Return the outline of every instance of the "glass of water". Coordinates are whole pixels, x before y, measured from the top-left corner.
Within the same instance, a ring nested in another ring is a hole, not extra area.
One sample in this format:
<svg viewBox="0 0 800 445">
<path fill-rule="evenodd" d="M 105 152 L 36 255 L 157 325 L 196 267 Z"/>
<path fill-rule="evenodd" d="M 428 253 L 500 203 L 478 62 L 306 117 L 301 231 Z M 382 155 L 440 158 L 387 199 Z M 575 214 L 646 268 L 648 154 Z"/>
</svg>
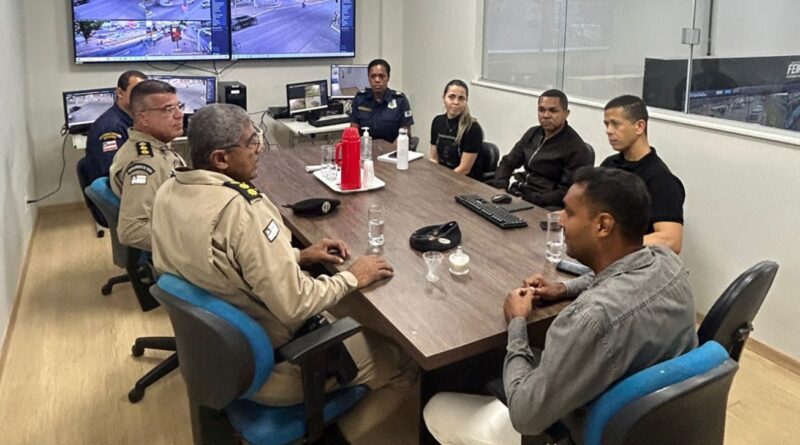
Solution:
<svg viewBox="0 0 800 445">
<path fill-rule="evenodd" d="M 547 214 L 547 228 L 545 244 L 545 254 L 548 261 L 553 264 L 557 264 L 560 260 L 565 250 L 565 246 L 563 228 L 560 223 L 560 212 L 552 212 Z"/>
<path fill-rule="evenodd" d="M 384 237 L 384 227 L 385 223 L 384 216 L 384 208 L 378 204 L 372 204 L 368 210 L 368 242 L 371 247 L 379 247 L 384 245 L 385 238 Z"/>
<path fill-rule="evenodd" d="M 321 163 L 323 170 L 323 175 L 325 179 L 331 180 L 335 179 L 336 174 L 336 170 L 334 162 L 334 155 L 335 151 L 333 145 L 322 145 L 321 148 Z"/>
</svg>

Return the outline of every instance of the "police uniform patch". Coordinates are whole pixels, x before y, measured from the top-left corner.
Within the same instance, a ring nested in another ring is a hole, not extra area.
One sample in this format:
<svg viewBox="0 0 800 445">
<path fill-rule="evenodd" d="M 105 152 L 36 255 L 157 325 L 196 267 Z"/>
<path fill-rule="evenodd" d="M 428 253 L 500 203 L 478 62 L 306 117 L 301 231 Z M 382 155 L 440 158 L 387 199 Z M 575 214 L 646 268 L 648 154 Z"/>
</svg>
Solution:
<svg viewBox="0 0 800 445">
<path fill-rule="evenodd" d="M 358 109 L 359 111 L 368 112 L 372 112 L 372 109 L 370 107 L 364 106 L 359 106 Z"/>
<path fill-rule="evenodd" d="M 112 140 L 109 140 L 102 143 L 102 152 L 105 152 L 104 153 L 118 150 L 118 147 L 116 139 Z"/>
<path fill-rule="evenodd" d="M 246 182 L 228 181 L 223 183 L 224 186 L 231 188 L 235 190 L 244 196 L 248 201 L 252 201 L 260 197 L 260 193 L 257 188 L 250 184 Z"/>
<path fill-rule="evenodd" d="M 115 141 L 120 138 L 122 137 L 122 135 L 118 133 L 114 132 L 107 132 L 100 135 L 99 138 L 100 141 L 111 141 L 111 140 Z"/>
<path fill-rule="evenodd" d="M 129 175 L 137 174 L 149 176 L 155 172 L 154 168 L 152 166 L 142 163 L 131 163 L 126 170 L 126 174 Z"/>
<path fill-rule="evenodd" d="M 270 220 L 267 226 L 263 231 L 268 241 L 273 242 L 277 237 L 280 232 L 280 228 L 274 220 Z"/>
<path fill-rule="evenodd" d="M 396 99 L 392 99 L 388 105 L 388 108 L 391 109 L 395 109 L 397 106 Z"/>
<path fill-rule="evenodd" d="M 135 144 L 137 152 L 139 156 L 148 156 L 153 157 L 154 155 L 151 144 L 145 141 L 140 141 Z"/>
<path fill-rule="evenodd" d="M 147 182 L 148 175 L 140 175 L 136 174 L 138 175 L 132 175 L 130 184 L 133 185 L 145 185 Z"/>
<path fill-rule="evenodd" d="M 405 110 L 404 116 L 407 118 L 412 116 L 412 112 L 411 110 L 407 110 L 406 112 Z"/>
</svg>

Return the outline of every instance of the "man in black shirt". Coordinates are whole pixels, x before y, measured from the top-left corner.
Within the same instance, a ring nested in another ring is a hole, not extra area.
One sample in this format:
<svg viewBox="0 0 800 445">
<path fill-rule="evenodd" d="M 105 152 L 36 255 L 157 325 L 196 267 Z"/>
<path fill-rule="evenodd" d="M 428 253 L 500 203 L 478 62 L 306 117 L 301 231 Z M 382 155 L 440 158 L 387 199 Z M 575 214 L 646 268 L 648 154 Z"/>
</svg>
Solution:
<svg viewBox="0 0 800 445">
<path fill-rule="evenodd" d="M 566 119 L 569 115 L 567 96 L 560 90 L 552 89 L 542 93 L 538 101 L 538 119 L 540 125 L 530 128 L 515 145 L 509 153 L 503 157 L 495 172 L 495 179 L 490 183 L 498 188 L 507 188 L 509 192 L 541 207 L 563 207 L 563 198 L 571 184 L 573 175 L 580 167 L 593 165 L 594 156 L 579 135 L 568 124 Z M 512 173 L 520 167 L 524 167 L 524 172 Z M 512 175 L 517 181 L 509 185 Z"/>
<path fill-rule="evenodd" d="M 647 245 L 666 245 L 679 254 L 681 249 L 683 232 L 683 205 L 685 198 L 685 190 L 681 182 L 658 156 L 655 149 L 648 144 L 647 129 L 649 116 L 645 105 L 641 98 L 629 95 L 623 95 L 608 102 L 604 109 L 604 123 L 610 146 L 619 153 L 606 158 L 602 163 L 602 167 L 619 168 L 636 174 L 644 181 L 651 196 L 652 211 L 649 229 L 643 241 Z"/>
</svg>

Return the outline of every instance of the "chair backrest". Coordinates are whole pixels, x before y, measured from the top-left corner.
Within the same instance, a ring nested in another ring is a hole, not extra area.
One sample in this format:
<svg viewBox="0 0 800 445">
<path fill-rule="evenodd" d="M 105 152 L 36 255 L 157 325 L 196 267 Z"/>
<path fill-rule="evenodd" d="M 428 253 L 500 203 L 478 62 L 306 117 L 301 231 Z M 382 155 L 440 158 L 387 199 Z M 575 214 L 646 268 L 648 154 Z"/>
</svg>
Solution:
<svg viewBox="0 0 800 445">
<path fill-rule="evenodd" d="M 113 261 L 117 266 L 125 268 L 130 254 L 127 246 L 122 245 L 119 241 L 117 230 L 120 200 L 112 191 L 110 185 L 109 178 L 105 176 L 96 179 L 87 187 L 84 190 L 85 195 L 91 200 L 104 217 L 108 225 L 109 230 L 111 234 Z"/>
<path fill-rule="evenodd" d="M 730 354 L 731 358 L 738 361 L 745 343 L 752 329 L 752 322 L 761 306 L 773 282 L 779 266 L 774 261 L 762 261 L 743 273 L 731 283 L 714 304 L 704 319 L 698 331 L 698 337 L 701 344 L 713 340 L 721 344 Z"/>
<path fill-rule="evenodd" d="M 494 178 L 494 174 L 498 165 L 500 156 L 499 149 L 494 143 L 484 141 L 482 147 L 482 155 L 485 159 L 485 168 L 481 175 L 481 180 L 485 181 Z"/>
<path fill-rule="evenodd" d="M 723 443 L 725 418 L 728 393 L 738 364 L 729 358 L 727 352 L 721 345 L 712 341 L 679 357 L 657 364 L 624 379 L 612 387 L 590 405 L 585 430 L 585 445 L 636 444 L 645 443 L 655 445 L 677 444 L 688 445 L 711 445 Z"/>
<path fill-rule="evenodd" d="M 585 143 L 588 153 L 589 151 L 590 157 L 590 164 L 588 165 L 594 166 L 595 158 L 595 152 L 593 148 L 589 143 Z"/>
<path fill-rule="evenodd" d="M 76 165 L 76 172 L 78 180 L 85 202 L 97 224 L 108 229 L 109 225 L 102 213 L 90 199 L 86 194 L 85 190 L 89 185 L 89 176 L 86 170 L 86 157 L 79 159 Z"/>
<path fill-rule="evenodd" d="M 254 394 L 266 381 L 274 365 L 274 352 L 270 339 L 258 323 L 238 309 L 208 292 L 173 274 L 163 274 L 151 288 L 151 293 L 167 310 L 174 330 L 181 371 L 185 380 L 190 400 L 195 404 L 221 410 L 238 398 L 246 398 Z"/>
</svg>

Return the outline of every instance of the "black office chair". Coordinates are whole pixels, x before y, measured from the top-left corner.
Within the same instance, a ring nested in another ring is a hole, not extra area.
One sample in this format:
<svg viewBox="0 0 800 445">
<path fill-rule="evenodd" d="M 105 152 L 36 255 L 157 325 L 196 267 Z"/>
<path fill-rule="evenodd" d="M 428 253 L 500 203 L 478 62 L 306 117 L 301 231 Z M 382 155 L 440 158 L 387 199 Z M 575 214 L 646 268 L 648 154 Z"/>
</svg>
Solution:
<svg viewBox="0 0 800 445">
<path fill-rule="evenodd" d="M 359 402 L 368 391 L 365 385 L 346 387 L 325 396 L 324 388 L 336 347 L 341 347 L 341 342 L 361 330 L 357 322 L 348 317 L 316 329 L 276 350 L 265 332 L 255 320 L 233 306 L 208 292 L 174 275 L 163 274 L 151 291 L 167 310 L 174 328 L 190 405 L 190 413 L 195 444 L 227 444 L 238 443 L 237 435 L 254 445 L 280 445 L 299 442 L 313 443 L 324 438 L 328 442 L 336 420 Z M 276 362 L 282 360 L 299 365 L 303 376 L 304 403 L 290 406 L 267 406 L 248 400 L 268 379 Z M 354 366 L 339 382 L 343 387 L 355 377 L 357 370 Z"/>
<path fill-rule="evenodd" d="M 149 286 L 155 281 L 153 271 L 149 263 L 149 253 L 123 245 L 119 241 L 117 234 L 117 228 L 120 200 L 111 190 L 108 177 L 101 177 L 92 182 L 90 186 L 84 189 L 85 193 L 102 213 L 109 225 L 109 230 L 111 234 L 112 252 L 115 264 L 126 269 L 126 280 L 118 280 L 114 277 L 105 285 L 101 291 L 104 295 L 109 295 L 112 285 L 120 282 L 127 281 L 131 283 L 142 310 L 146 312 L 159 306 L 158 301 L 153 298 L 149 291 Z M 136 382 L 134 387 L 127 396 L 132 403 L 137 403 L 144 395 L 146 388 L 174 370 L 178 367 L 178 354 L 173 353 Z M 132 349 L 132 355 L 137 357 L 144 354 L 145 349 L 152 349 L 170 351 L 176 351 L 175 337 L 141 337 L 136 339 Z"/>
<path fill-rule="evenodd" d="M 79 160 L 76 165 L 76 172 L 78 181 L 86 204 L 95 222 L 96 229 L 95 232 L 97 237 L 100 238 L 104 236 L 105 229 L 108 229 L 108 224 L 102 214 L 87 196 L 84 191 L 86 187 L 90 185 L 89 176 L 86 170 L 86 158 L 84 157 Z"/>
<path fill-rule="evenodd" d="M 588 153 L 589 151 L 590 157 L 590 164 L 588 165 L 594 166 L 595 158 L 595 152 L 593 148 L 590 144 L 586 143 L 585 143 Z"/>
<path fill-rule="evenodd" d="M 775 261 L 762 261 L 743 273 L 731 283 L 714 304 L 702 322 L 698 331 L 698 337 L 701 344 L 713 340 L 719 343 L 728 350 L 732 359 L 738 361 L 745 343 L 753 329 L 752 322 L 761 306 L 773 282 L 779 266 Z"/>
<path fill-rule="evenodd" d="M 493 143 L 484 141 L 482 147 L 482 156 L 486 158 L 485 165 L 485 169 L 480 178 L 483 183 L 494 179 L 500 155 L 498 147 Z"/>
<path fill-rule="evenodd" d="M 624 379 L 613 386 L 595 401 L 590 404 L 586 419 L 584 441 L 585 445 L 632 445 L 637 444 L 660 445 L 723 445 L 728 394 L 738 365 L 720 344 L 712 341 L 677 358 L 657 364 Z"/>
</svg>

